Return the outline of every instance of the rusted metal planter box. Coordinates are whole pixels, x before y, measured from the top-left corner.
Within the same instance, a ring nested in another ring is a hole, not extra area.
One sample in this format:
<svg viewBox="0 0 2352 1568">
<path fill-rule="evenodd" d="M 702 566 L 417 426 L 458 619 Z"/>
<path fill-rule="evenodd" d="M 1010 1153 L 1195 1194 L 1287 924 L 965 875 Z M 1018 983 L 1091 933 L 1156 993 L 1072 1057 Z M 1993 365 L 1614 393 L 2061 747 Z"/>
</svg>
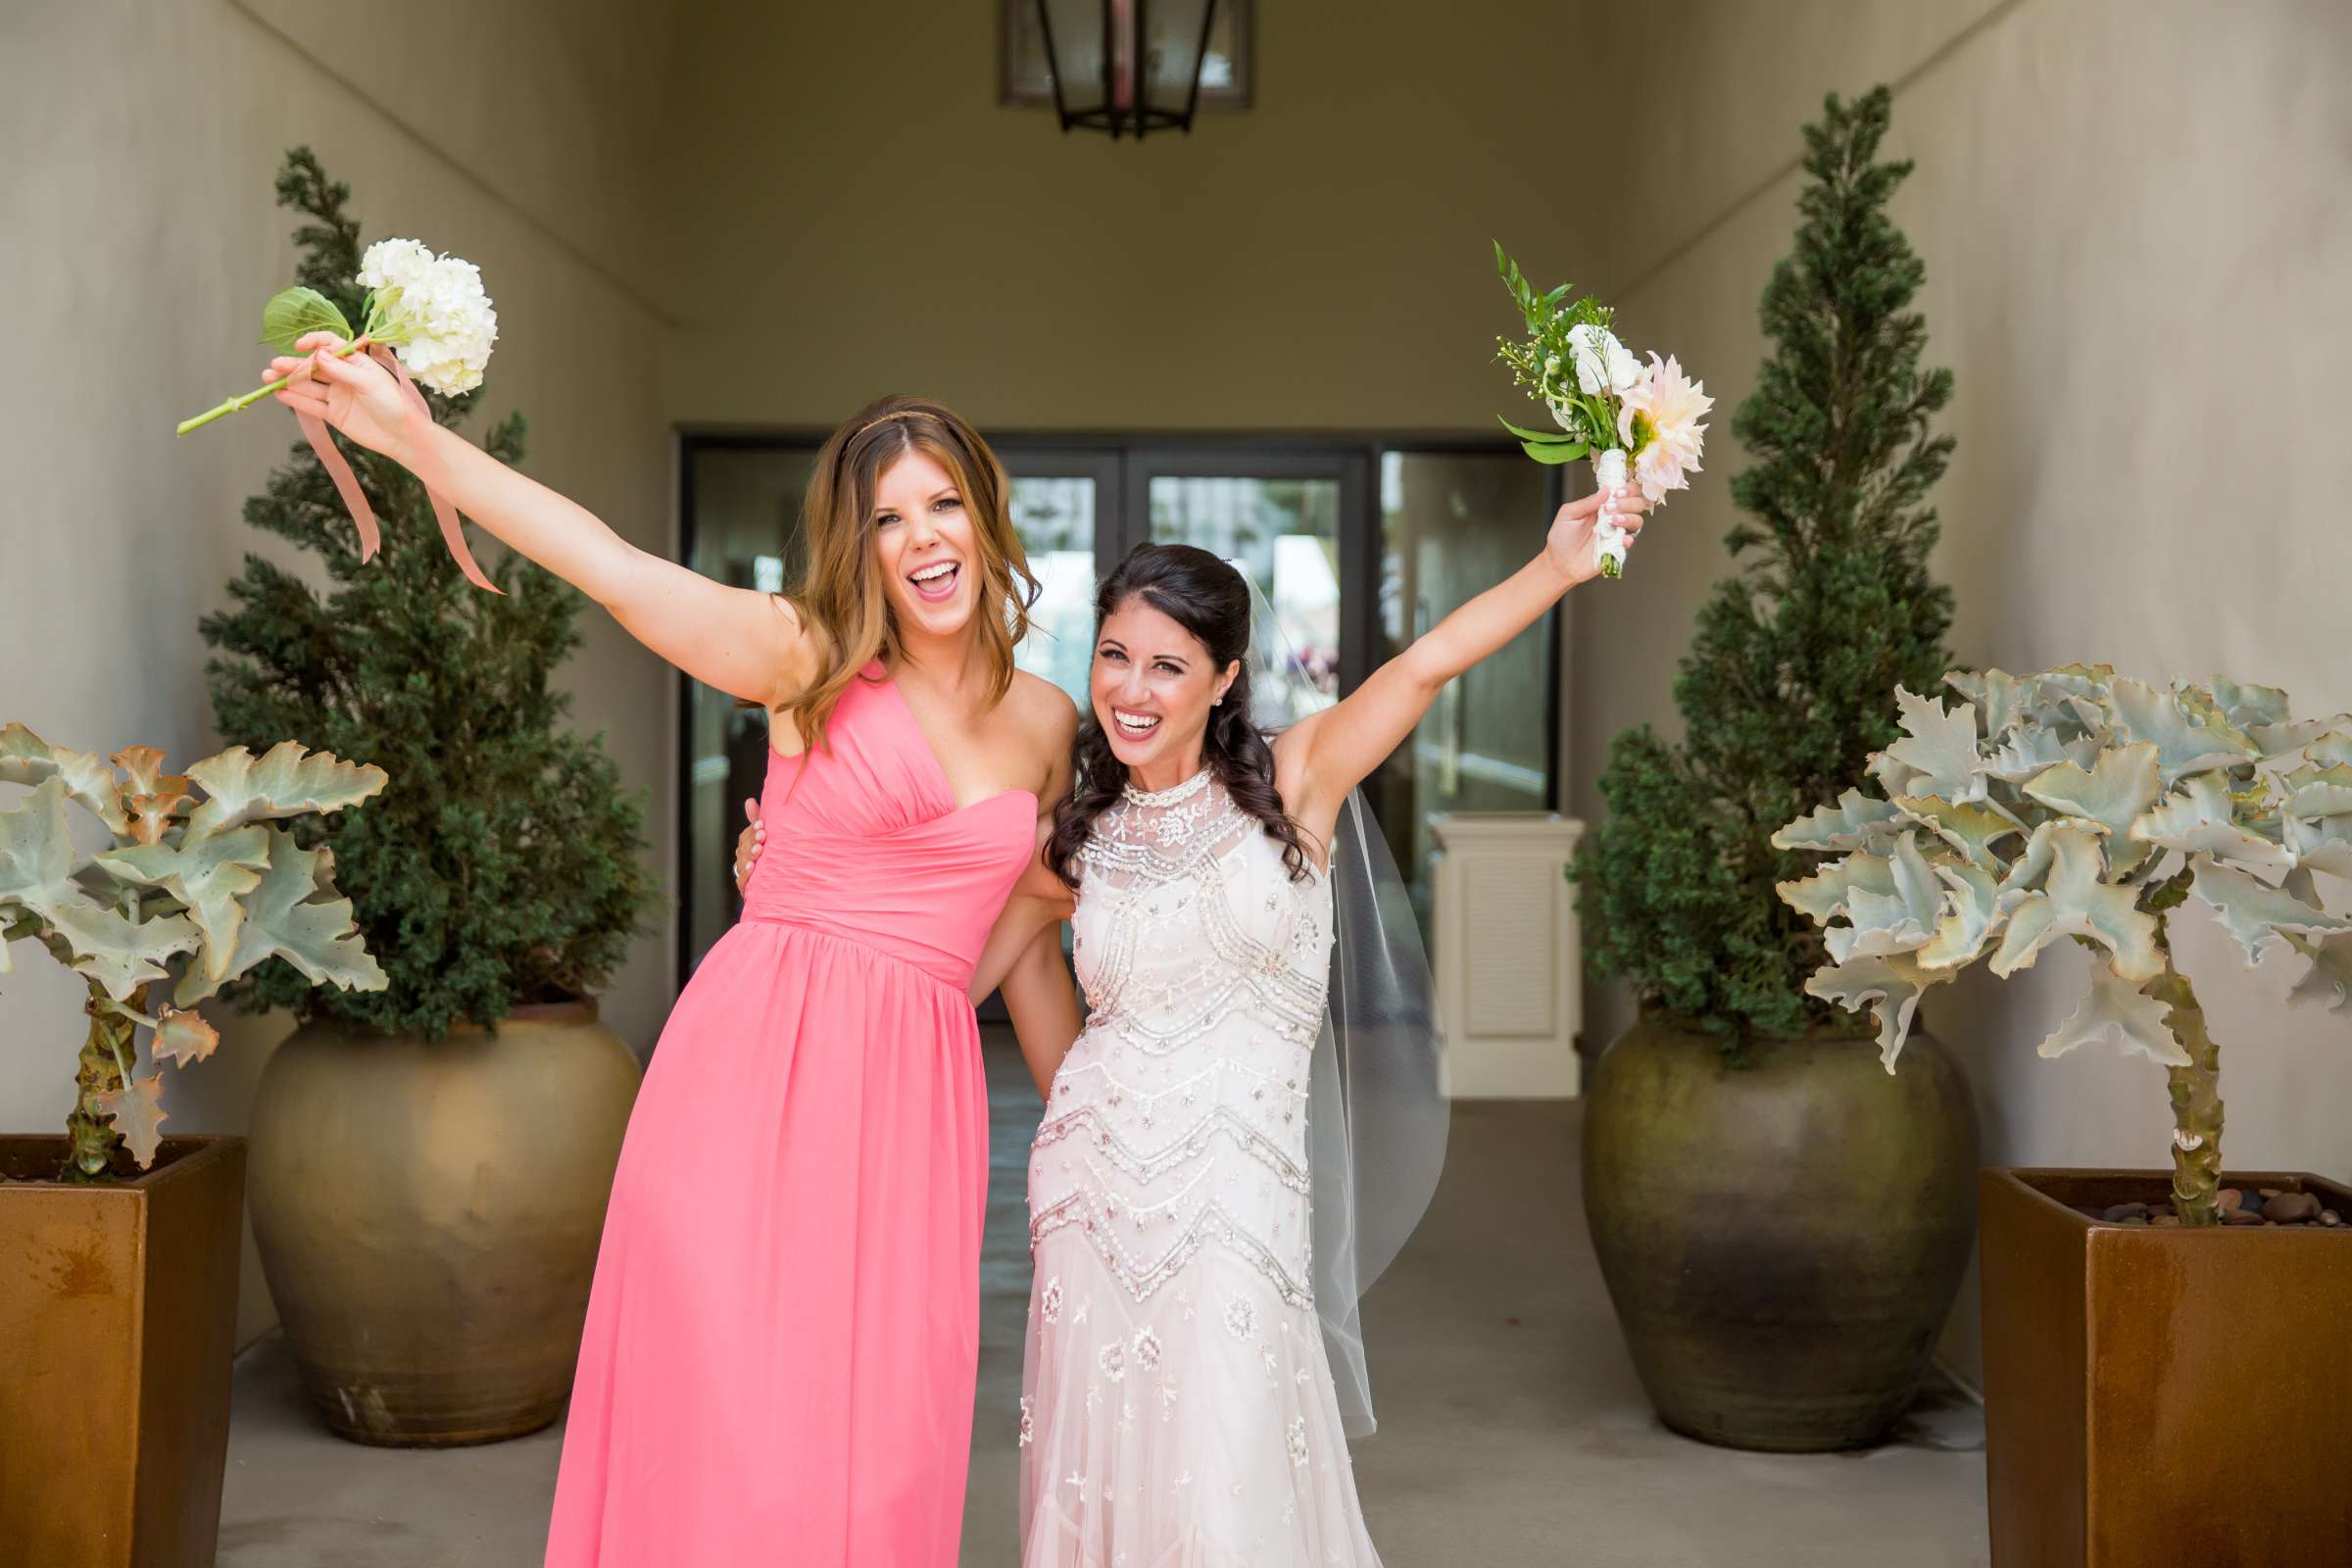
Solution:
<svg viewBox="0 0 2352 1568">
<path fill-rule="evenodd" d="M 1981 1243 L 1990 1539 L 1993 1568 L 2142 1568 L 2161 1563 L 2230 1564 L 2230 1568 L 2314 1568 L 2352 1562 L 2352 1230 L 2306 1227 L 2154 1228 L 2098 1223 L 2077 1209 L 2157 1200 L 2169 1191 L 2169 1171 L 1991 1170 L 1980 1173 Z M 2309 1192 L 2352 1220 L 2352 1190 L 2305 1173 L 2238 1173 L 2227 1185 Z"/>
<path fill-rule="evenodd" d="M 168 1138 L 150 1171 L 130 1180 L 83 1187 L 48 1181 L 67 1155 L 64 1137 L 0 1137 L 0 1561 L 51 1568 L 205 1568 L 215 1560 L 227 1435 L 236 1316 L 245 1148 L 239 1138 Z"/>
</svg>

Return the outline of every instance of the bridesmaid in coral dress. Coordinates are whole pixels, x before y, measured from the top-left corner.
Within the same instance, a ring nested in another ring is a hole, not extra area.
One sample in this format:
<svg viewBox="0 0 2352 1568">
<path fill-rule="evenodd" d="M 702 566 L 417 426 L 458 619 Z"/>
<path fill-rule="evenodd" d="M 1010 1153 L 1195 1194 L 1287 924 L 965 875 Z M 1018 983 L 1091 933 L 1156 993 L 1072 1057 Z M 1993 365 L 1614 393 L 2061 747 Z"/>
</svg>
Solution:
<svg viewBox="0 0 2352 1568">
<path fill-rule="evenodd" d="M 277 396 L 425 475 L 477 523 L 598 600 L 635 636 L 689 674 L 771 710 L 767 865 L 752 885 L 743 920 L 704 959 L 663 1031 L 625 1136 L 596 1273 L 545 1560 L 554 1568 L 952 1568 L 957 1555 L 976 1365 L 978 1258 L 985 1199 L 988 1109 L 968 984 L 993 923 L 1018 881 L 1038 877 L 1041 820 L 1065 789 L 1076 712 L 1059 691 L 1011 667 L 1034 588 L 1008 519 L 1006 475 L 976 432 L 935 403 L 886 398 L 843 425 L 820 452 L 803 521 L 810 567 L 795 594 L 773 598 L 722 586 L 628 545 L 592 515 L 444 430 L 410 430 L 390 375 L 368 361 L 314 357 L 313 376 Z"/>
</svg>

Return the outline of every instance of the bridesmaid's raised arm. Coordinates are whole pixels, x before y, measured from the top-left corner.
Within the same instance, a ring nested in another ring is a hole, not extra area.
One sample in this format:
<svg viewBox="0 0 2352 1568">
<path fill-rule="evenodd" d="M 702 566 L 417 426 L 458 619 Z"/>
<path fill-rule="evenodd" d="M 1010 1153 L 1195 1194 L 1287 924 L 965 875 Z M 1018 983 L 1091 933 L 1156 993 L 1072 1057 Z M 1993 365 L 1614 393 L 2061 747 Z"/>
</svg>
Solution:
<svg viewBox="0 0 2352 1568">
<path fill-rule="evenodd" d="M 595 600 L 647 648 L 694 678 L 726 693 L 772 709 L 796 696 L 815 674 L 818 652 L 809 629 L 787 603 L 769 595 L 720 584 L 629 543 L 592 514 L 550 488 L 507 466 L 450 429 L 412 422 L 393 374 L 365 355 L 344 360 L 327 351 L 341 346 L 330 334 L 311 334 L 298 344 L 304 355 L 276 357 L 265 374 L 287 379 L 307 356 L 313 365 L 312 377 L 292 380 L 274 396 L 289 408 L 320 417 L 356 443 L 418 473 L 488 532 Z"/>
</svg>

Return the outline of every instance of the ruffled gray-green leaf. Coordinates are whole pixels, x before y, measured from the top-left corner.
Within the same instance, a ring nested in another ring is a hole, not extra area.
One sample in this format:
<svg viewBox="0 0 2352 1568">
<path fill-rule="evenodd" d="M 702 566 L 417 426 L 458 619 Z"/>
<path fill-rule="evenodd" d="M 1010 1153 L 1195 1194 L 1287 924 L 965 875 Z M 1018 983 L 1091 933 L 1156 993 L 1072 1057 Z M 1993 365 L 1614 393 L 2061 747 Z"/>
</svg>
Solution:
<svg viewBox="0 0 2352 1568">
<path fill-rule="evenodd" d="M 2194 892 L 2217 911 L 2225 928 L 2240 944 L 2250 964 L 2258 961 L 2265 946 L 2290 932 L 2302 935 L 2330 934 L 2352 930 L 2352 919 L 2335 916 L 2303 901 L 2285 888 L 2270 886 L 2243 872 L 2201 857 L 2195 864 Z"/>
<path fill-rule="evenodd" d="M 2137 1052 L 2164 1066 L 2187 1066 L 2191 1062 L 2167 1021 L 2168 1007 L 2117 974 L 2107 962 L 2093 960 L 2089 990 L 2078 1007 L 2037 1049 L 2042 1057 L 2056 1058 L 2082 1045 L 2111 1042 L 2125 1053 Z"/>
</svg>

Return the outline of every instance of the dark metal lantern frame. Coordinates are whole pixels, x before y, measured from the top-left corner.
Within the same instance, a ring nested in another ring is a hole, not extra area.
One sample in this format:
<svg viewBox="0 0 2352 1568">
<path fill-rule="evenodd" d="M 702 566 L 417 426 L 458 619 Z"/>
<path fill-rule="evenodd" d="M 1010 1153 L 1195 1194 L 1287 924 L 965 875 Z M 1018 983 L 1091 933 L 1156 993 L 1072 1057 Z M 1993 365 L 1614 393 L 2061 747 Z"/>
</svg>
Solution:
<svg viewBox="0 0 2352 1568">
<path fill-rule="evenodd" d="M 1150 0 L 1129 0 L 1126 8 L 1133 31 L 1127 54 L 1128 103 L 1118 104 L 1118 50 L 1114 47 L 1119 0 L 1102 0 L 1102 101 L 1094 107 L 1071 108 L 1048 0 L 1036 0 L 1053 88 L 1053 100 L 1063 133 L 1079 127 L 1107 131 L 1114 140 L 1129 134 L 1141 141 L 1151 129 L 1190 131 L 1200 101 L 1200 83 L 1217 11 L 1217 0 L 1205 0 L 1183 110 L 1166 109 L 1151 103 L 1148 56 Z"/>
</svg>

